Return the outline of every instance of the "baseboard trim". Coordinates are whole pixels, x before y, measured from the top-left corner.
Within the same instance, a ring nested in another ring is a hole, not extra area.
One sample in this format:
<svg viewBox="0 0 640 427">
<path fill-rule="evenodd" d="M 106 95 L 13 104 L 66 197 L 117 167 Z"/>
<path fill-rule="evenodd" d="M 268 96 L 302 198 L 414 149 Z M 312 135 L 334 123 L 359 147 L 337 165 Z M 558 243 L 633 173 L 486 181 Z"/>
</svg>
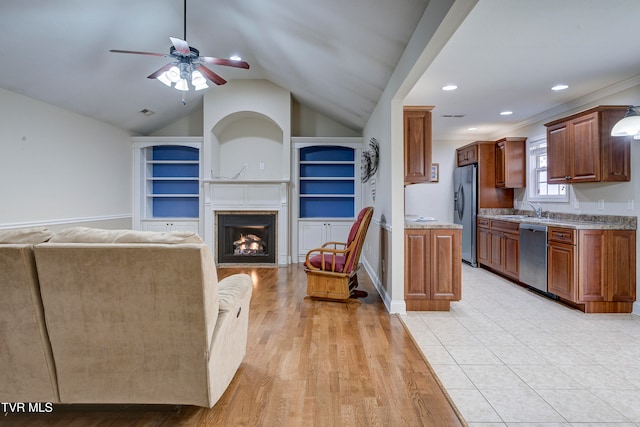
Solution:
<svg viewBox="0 0 640 427">
<path fill-rule="evenodd" d="M 11 229 L 33 227 L 60 226 L 60 225 L 77 224 L 93 222 L 110 221 L 117 220 L 132 219 L 132 214 L 119 214 L 113 215 L 86 217 L 57 219 L 23 222 L 8 223 L 0 224 L 0 229 Z"/>
<path fill-rule="evenodd" d="M 390 314 L 406 314 L 406 305 L 404 300 L 400 301 L 395 301 L 391 299 L 385 288 L 384 288 L 380 279 L 375 272 L 375 271 L 365 258 L 362 258 L 362 264 L 365 270 L 372 282 L 378 293 L 381 297 L 385 306 Z"/>
</svg>

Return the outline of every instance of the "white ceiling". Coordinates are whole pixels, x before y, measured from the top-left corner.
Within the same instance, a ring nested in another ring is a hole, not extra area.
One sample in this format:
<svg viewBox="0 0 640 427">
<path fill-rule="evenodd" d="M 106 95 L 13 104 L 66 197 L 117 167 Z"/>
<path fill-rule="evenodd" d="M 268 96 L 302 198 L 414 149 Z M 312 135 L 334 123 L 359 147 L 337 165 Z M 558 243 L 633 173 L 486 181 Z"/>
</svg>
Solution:
<svg viewBox="0 0 640 427">
<path fill-rule="evenodd" d="M 408 96 L 404 104 L 434 105 L 434 138 L 472 140 L 498 135 L 574 100 L 620 82 L 637 81 L 640 70 L 640 0 L 480 0 Z M 2 0 L 0 7 L 0 87 L 110 123 L 135 133 L 148 134 L 200 107 L 202 93 L 189 92 L 186 107 L 181 104 L 181 93 L 145 77 L 168 62 L 166 58 L 109 53 L 109 48 L 168 53 L 170 36 L 183 38 L 183 0 L 99 0 Z M 290 91 L 298 101 L 354 129 L 363 129 L 429 0 L 187 0 L 187 40 L 205 56 L 228 57 L 237 53 L 252 65 L 250 70 L 211 67 L 227 80 L 238 78 L 267 79 Z M 556 94 L 548 88 L 557 83 L 567 83 L 570 89 Z M 440 87 L 453 82 L 460 88 L 453 92 L 443 92 Z M 511 117 L 501 117 L 498 113 L 506 108 L 515 112 Z M 145 108 L 157 112 L 149 118 L 138 112 Z M 440 116 L 463 114 L 463 118 L 445 119 Z M 479 127 L 477 132 L 466 131 L 469 126 Z"/>
<path fill-rule="evenodd" d="M 0 55 L 3 59 L 0 68 L 0 87 L 16 92 L 107 122 L 136 133 L 149 133 L 187 114 L 201 104 L 202 93 L 189 93 L 186 107 L 181 104 L 181 93 L 145 77 L 169 62 L 167 58 L 109 53 L 110 49 L 168 53 L 170 45 L 169 36 L 183 38 L 183 0 L 91 0 L 3 0 L 0 4 Z M 227 80 L 238 78 L 267 79 L 291 92 L 296 100 L 356 130 L 362 129 L 378 101 L 411 35 L 427 4 L 425 0 L 187 0 L 187 41 L 204 56 L 228 57 L 237 53 L 252 66 L 250 71 L 218 66 L 210 67 Z M 145 108 L 155 111 L 155 115 L 147 117 L 138 112 Z"/>
<path fill-rule="evenodd" d="M 545 120 L 563 110 L 573 101 L 606 89 L 619 90 L 640 83 L 640 0 L 480 0 L 404 101 L 406 105 L 434 105 L 433 126 L 434 139 L 456 139 L 469 141 L 513 135 L 508 133 L 534 120 Z M 549 89 L 560 82 L 570 86 L 563 92 L 554 92 Z M 447 84 L 457 84 L 458 90 L 445 92 L 441 88 Z M 504 117 L 498 113 L 507 110 L 513 111 L 513 115 Z M 464 118 L 444 118 L 443 115 L 464 115 Z M 468 131 L 468 127 L 477 127 L 478 131 Z"/>
</svg>

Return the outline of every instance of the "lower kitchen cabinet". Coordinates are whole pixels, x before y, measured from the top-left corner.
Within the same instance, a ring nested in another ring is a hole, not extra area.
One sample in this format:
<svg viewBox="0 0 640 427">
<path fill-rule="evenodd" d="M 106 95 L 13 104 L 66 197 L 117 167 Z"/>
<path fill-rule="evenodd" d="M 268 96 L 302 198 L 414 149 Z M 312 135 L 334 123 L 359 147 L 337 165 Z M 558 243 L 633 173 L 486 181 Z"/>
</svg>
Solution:
<svg viewBox="0 0 640 427">
<path fill-rule="evenodd" d="M 635 230 L 576 230 L 558 227 L 549 227 L 548 234 L 548 291 L 563 299 L 577 305 L 586 312 L 631 312 L 636 295 L 636 275 L 635 271 L 636 259 L 635 247 L 636 245 Z"/>
<path fill-rule="evenodd" d="M 519 224 L 514 222 L 490 220 L 485 218 L 478 218 L 478 262 L 483 265 L 497 272 L 518 281 L 519 277 Z"/>
<path fill-rule="evenodd" d="M 411 311 L 420 311 L 424 310 L 443 311 L 449 310 L 451 301 L 459 301 L 461 297 L 461 243 L 462 235 L 460 229 L 439 228 L 427 229 L 415 229 L 405 229 L 405 294 L 406 310 Z"/>
</svg>

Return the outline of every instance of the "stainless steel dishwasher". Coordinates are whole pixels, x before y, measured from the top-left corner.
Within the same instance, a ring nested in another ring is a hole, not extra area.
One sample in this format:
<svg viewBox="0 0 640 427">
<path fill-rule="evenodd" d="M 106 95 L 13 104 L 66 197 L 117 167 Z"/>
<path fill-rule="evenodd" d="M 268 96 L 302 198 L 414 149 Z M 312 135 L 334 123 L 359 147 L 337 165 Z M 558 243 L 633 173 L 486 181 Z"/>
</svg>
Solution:
<svg viewBox="0 0 640 427">
<path fill-rule="evenodd" d="M 520 282 L 547 293 L 548 292 L 547 281 L 547 226 L 536 224 L 524 224 L 520 223 L 520 239 L 519 246 L 520 250 L 519 257 L 519 272 Z"/>
</svg>

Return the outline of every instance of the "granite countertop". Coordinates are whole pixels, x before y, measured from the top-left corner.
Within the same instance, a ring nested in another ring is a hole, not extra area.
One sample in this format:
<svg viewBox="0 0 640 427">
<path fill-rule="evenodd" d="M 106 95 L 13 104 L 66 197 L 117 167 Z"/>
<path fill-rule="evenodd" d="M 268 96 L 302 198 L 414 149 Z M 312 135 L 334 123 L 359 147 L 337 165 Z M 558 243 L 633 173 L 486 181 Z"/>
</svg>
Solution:
<svg viewBox="0 0 640 427">
<path fill-rule="evenodd" d="M 463 225 L 452 223 L 439 221 L 434 218 L 430 217 L 417 216 L 411 215 L 407 215 L 405 218 L 405 229 L 461 229 Z"/>
<path fill-rule="evenodd" d="M 486 213 L 480 213 L 477 218 L 482 218 L 526 224 L 534 224 L 561 227 L 573 229 L 593 229 L 616 230 L 636 230 L 637 226 L 637 217 L 582 215 L 566 215 L 556 217 L 552 215 L 550 218 L 544 217 L 540 219 L 530 216 L 525 213 L 504 214 Z"/>
</svg>

